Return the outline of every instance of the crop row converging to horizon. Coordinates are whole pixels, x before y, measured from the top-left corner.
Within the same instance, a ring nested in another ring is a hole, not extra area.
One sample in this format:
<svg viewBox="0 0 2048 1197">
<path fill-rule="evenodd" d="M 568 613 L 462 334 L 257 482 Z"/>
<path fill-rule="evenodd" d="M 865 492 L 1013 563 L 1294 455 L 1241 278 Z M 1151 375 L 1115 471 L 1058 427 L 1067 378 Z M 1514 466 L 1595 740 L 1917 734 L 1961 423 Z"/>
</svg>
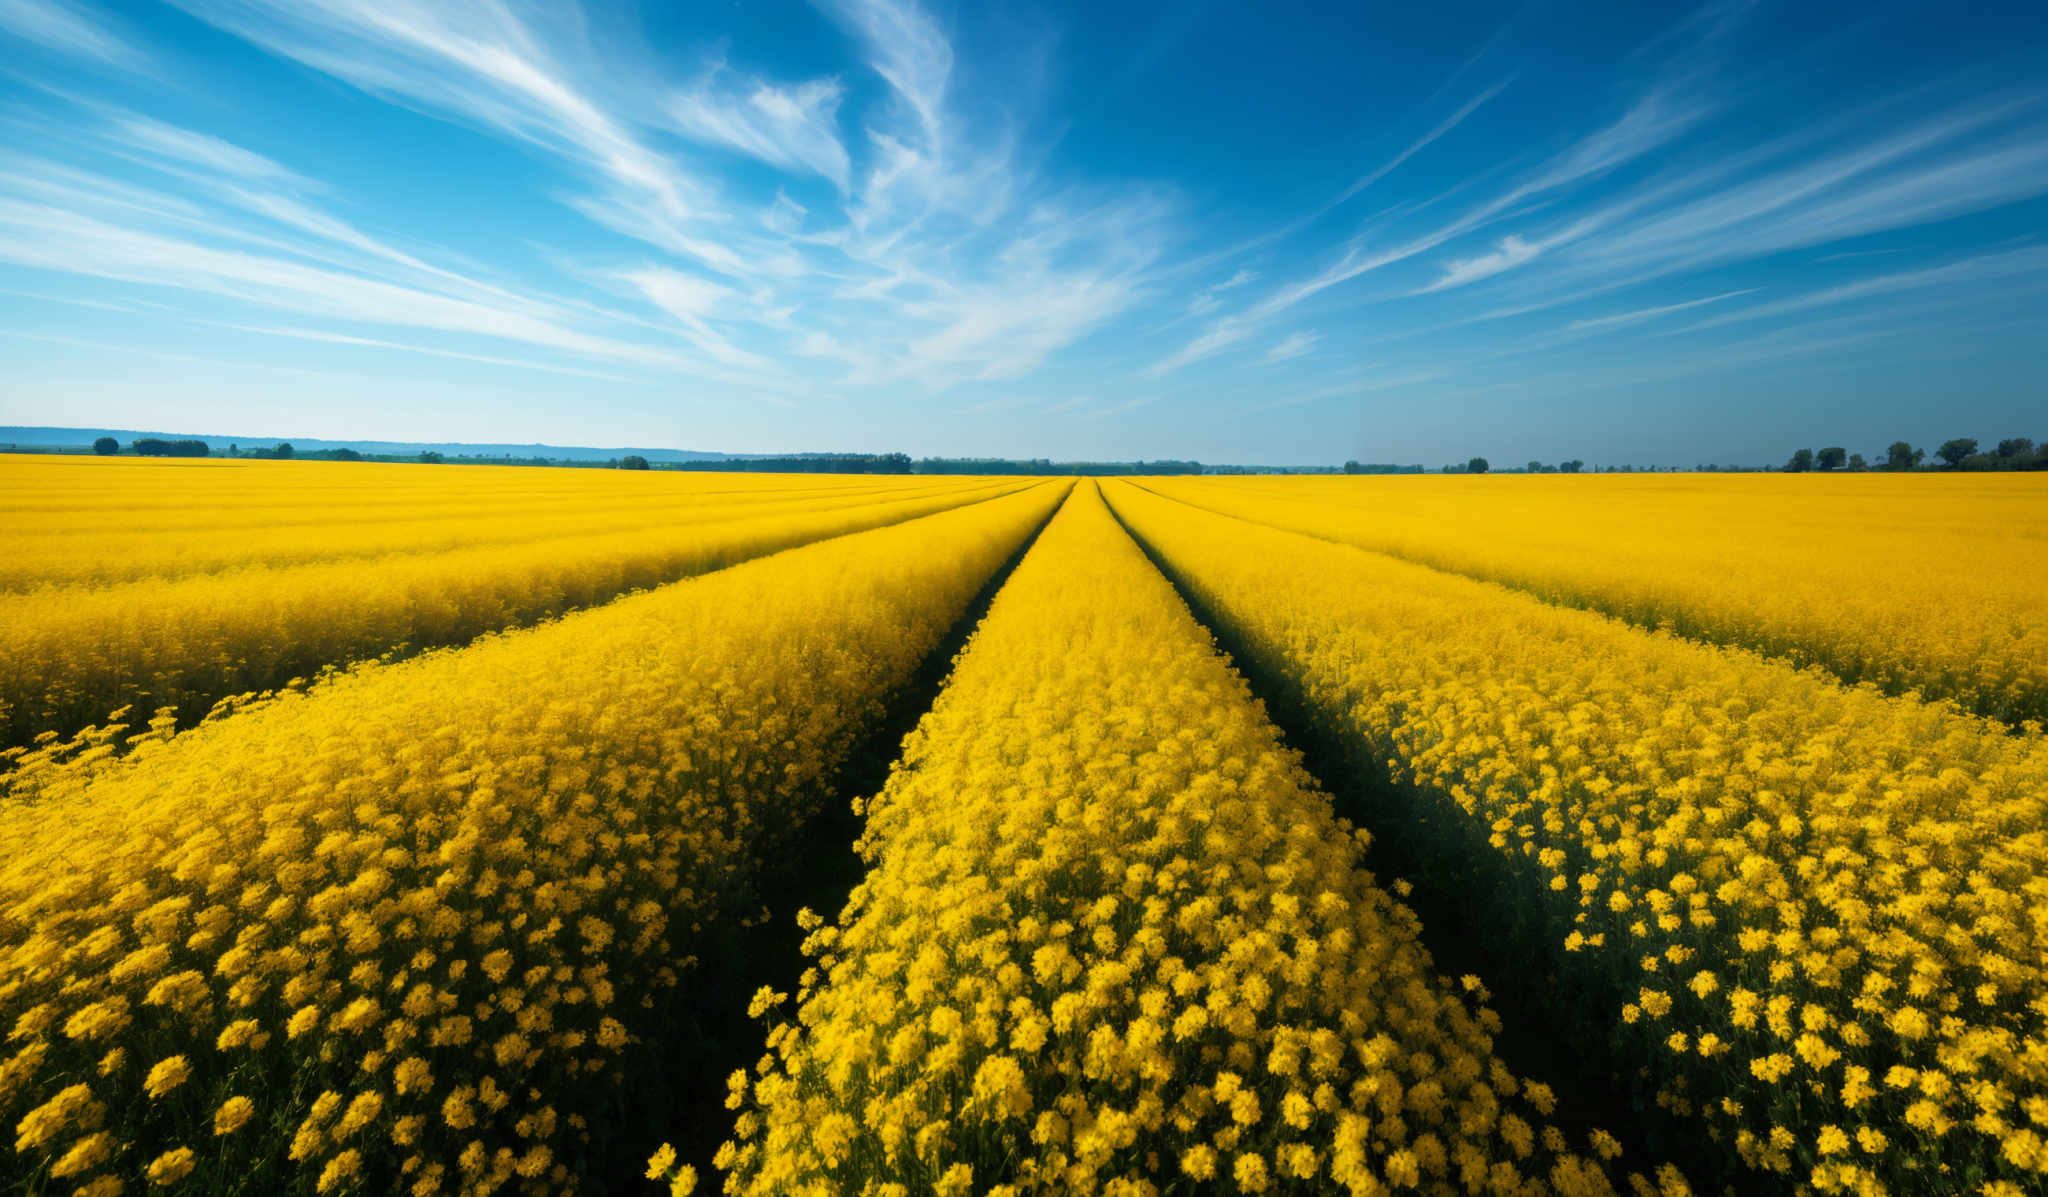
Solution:
<svg viewBox="0 0 2048 1197">
<path fill-rule="evenodd" d="M 1777 478 L 1254 478 L 1069 480 L 635 474 L 0 458 L 5 749 L 0 761 L 0 1193 L 861 1193 L 2027 1194 L 2048 1191 L 2048 557 L 2048 479 L 2028 475 L 1860 476 L 1823 491 Z"/>
</svg>

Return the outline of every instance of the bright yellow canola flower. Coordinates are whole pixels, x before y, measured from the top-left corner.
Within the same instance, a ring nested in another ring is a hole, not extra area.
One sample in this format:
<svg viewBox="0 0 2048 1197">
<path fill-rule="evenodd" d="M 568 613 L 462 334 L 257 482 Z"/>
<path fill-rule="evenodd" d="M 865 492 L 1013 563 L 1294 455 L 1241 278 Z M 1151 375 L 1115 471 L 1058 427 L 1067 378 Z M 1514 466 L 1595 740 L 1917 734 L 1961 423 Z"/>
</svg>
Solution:
<svg viewBox="0 0 2048 1197">
<path fill-rule="evenodd" d="M 1000 565 L 1051 512 L 1063 488 L 1044 484 L 1017 495 L 799 549 L 456 650 L 350 672 L 109 762 L 78 792 L 0 811 L 0 1125 L 0 1189 L 174 1182 L 195 1169 L 252 1174 L 244 1190 L 485 1191 L 515 1182 L 553 1189 L 574 1183 L 565 1161 L 628 1045 L 652 1033 L 704 925 L 739 906 L 755 869 L 822 800 L 837 762 Z"/>
<path fill-rule="evenodd" d="M 2012 723 L 2048 718 L 2048 478 L 2037 474 L 1728 475 L 1553 477 L 1147 479 L 1146 487 L 1218 511 L 1524 589 L 1550 601 L 1598 610 L 1639 624 L 1820 666 L 1853 683 L 1868 680 L 1895 694 L 1912 689 Z"/>
<path fill-rule="evenodd" d="M 1016 489 L 1024 482 L 970 480 L 904 496 L 825 497 L 773 514 L 712 506 L 660 526 L 465 547 L 279 566 L 251 563 L 229 571 L 133 581 L 111 586 L 56 586 L 0 597 L 0 744 L 24 744 L 44 730 L 68 734 L 105 718 L 117 708 L 175 706 L 196 715 L 223 697 L 263 689 L 397 649 L 444 646 L 797 545 L 906 520 Z M 307 463 L 295 480 L 347 471 L 345 463 Z M 414 473 L 451 474 L 414 465 Z"/>
<path fill-rule="evenodd" d="M 1078 490 L 1008 581 L 869 813 L 861 848 L 871 867 L 835 927 L 815 930 L 795 1021 L 774 1028 L 758 1079 L 732 1078 L 737 1137 L 719 1153 L 732 1194 L 1101 1192 L 1136 1197 L 1214 1183 L 1217 1192 L 1391 1192 L 1453 1184 L 1458 1192 L 1610 1194 L 1611 1137 L 1575 1149 L 1550 1121 L 1551 1091 L 1513 1076 L 1491 1051 L 1497 1017 L 1435 976 L 1413 916 L 1358 866 L 1364 838 L 1335 817 L 1238 678 L 1088 486 Z M 1684 1192 L 1684 1180 L 1667 1171 L 1666 1193 Z"/>
<path fill-rule="evenodd" d="M 0 594 L 57 586 L 103 586 L 145 578 L 176 578 L 260 565 L 265 568 L 640 530 L 843 504 L 918 497 L 969 483 L 966 479 L 876 475 L 781 475 L 470 466 L 437 469 L 382 463 L 0 455 Z"/>
<path fill-rule="evenodd" d="M 1884 696 L 1752 655 L 1660 635 L 1490 585 L 1198 510 L 1119 482 L 1109 492 L 1117 513 L 1262 664 L 1292 679 L 1327 728 L 1388 765 L 1396 790 L 1446 838 L 1467 827 L 1467 843 L 1445 839 L 1445 864 L 1477 877 L 1470 853 L 1494 853 L 1513 881 L 1476 899 L 1542 923 L 1576 981 L 1611 1001 L 1580 1030 L 1597 1042 L 1612 1034 L 1656 1061 L 1657 1099 L 1680 1117 L 1700 1118 L 1745 1162 L 1830 1192 L 1957 1193 L 1989 1180 L 2039 1192 L 2048 1160 L 2048 741 L 1940 705 Z"/>
</svg>

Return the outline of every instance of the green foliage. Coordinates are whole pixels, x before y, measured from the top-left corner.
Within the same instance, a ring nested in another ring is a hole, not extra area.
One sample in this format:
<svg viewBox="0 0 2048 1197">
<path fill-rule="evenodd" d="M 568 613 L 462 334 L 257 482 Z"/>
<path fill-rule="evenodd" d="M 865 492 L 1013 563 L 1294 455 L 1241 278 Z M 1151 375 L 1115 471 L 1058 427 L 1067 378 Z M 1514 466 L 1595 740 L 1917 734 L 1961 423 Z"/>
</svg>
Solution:
<svg viewBox="0 0 2048 1197">
<path fill-rule="evenodd" d="M 167 440 L 160 438 L 148 437 L 135 440 L 131 446 L 137 455 L 161 457 L 206 457 L 210 451 L 206 441 L 195 439 Z"/>
</svg>

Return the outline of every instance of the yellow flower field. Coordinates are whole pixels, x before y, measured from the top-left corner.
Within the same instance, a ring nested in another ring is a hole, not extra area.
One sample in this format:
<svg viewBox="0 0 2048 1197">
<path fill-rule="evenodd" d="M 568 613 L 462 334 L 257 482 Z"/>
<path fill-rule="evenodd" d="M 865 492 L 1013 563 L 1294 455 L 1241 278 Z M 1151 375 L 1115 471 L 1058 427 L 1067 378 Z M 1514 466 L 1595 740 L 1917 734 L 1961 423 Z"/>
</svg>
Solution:
<svg viewBox="0 0 2048 1197">
<path fill-rule="evenodd" d="M 1602 611 L 1640 624 L 1818 665 L 1851 682 L 1872 681 L 1894 693 L 1913 689 L 2003 720 L 2048 720 L 2048 474 L 1877 475 L 1680 475 L 1376 478 L 1203 478 L 1143 480 L 1146 487 L 1214 510 L 1524 589 L 1546 600 Z"/>
<path fill-rule="evenodd" d="M 1409 802 L 1388 802 L 1389 818 L 1430 819 L 1441 839 L 1447 886 L 1458 886 L 1474 852 L 1506 856 L 1513 881 L 1472 895 L 1505 927 L 1531 922 L 1565 952 L 1593 1006 L 1578 1033 L 1631 1042 L 1653 1061 L 1655 1099 L 1681 1116 L 1700 1119 L 1747 1165 L 1831 1192 L 2019 1192 L 2039 1189 L 2048 1161 L 2048 741 L 1943 707 L 1847 687 L 1743 652 L 1707 647 L 1385 557 L 1208 513 L 1120 481 L 1109 490 L 1115 511 L 1261 662 L 1293 679 L 1324 726 L 1384 763 Z"/>
<path fill-rule="evenodd" d="M 995 570 L 1052 509 L 1064 487 L 1038 484 L 1024 493 L 778 555 L 528 630 L 395 665 L 370 665 L 163 741 L 0 813 L 0 1118 L 13 1132 L 0 1146 L 0 1176 L 29 1191 L 117 1192 L 193 1176 L 209 1191 L 487 1191 L 506 1185 L 558 1186 L 635 1037 L 656 1033 L 703 924 L 740 908 L 753 865 L 824 800 L 835 763 Z"/>
<path fill-rule="evenodd" d="M 1614 1140 L 1603 1131 L 1573 1143 L 1548 1121 L 1554 1099 L 1544 1084 L 1514 1076 L 1490 1050 L 1494 1016 L 1475 977 L 1458 986 L 1436 978 L 1410 912 L 1357 865 L 1365 835 L 1336 820 L 1245 688 L 1088 486 L 1071 499 L 1005 587 L 883 792 L 868 804 L 863 850 L 872 868 L 836 925 L 818 931 L 794 1020 L 771 1031 L 763 1075 L 732 1078 L 739 1134 L 719 1162 L 734 1173 L 728 1192 L 753 1194 L 1106 1192 L 1137 1196 L 1213 1181 L 1222 1191 L 1383 1193 L 1406 1189 L 1578 1194 L 1615 1193 Z M 1664 1193 L 1685 1191 L 1667 1168 Z"/>
<path fill-rule="evenodd" d="M 467 519 L 457 514 L 373 531 L 388 538 L 367 556 L 271 563 L 259 536 L 231 568 L 152 576 L 110 584 L 49 584 L 0 596 L 0 746 L 25 744 L 40 732 L 72 733 L 130 705 L 140 714 L 171 704 L 189 721 L 220 699 L 397 650 L 441 647 L 799 544 L 905 520 L 1016 489 L 1019 483 L 969 479 L 935 487 L 839 488 L 766 504 L 758 484 L 740 500 L 711 500 L 677 508 L 642 525 L 608 530 L 600 517 L 578 532 L 574 506 L 532 510 L 522 519 Z M 336 475 L 350 482 L 358 463 L 236 463 L 276 477 L 262 494 L 281 495 L 298 511 Z M 131 502 L 148 503 L 154 463 L 79 461 L 71 468 L 113 474 L 113 491 L 131 488 Z M 361 530 L 331 515 L 328 523 L 294 528 L 288 537 L 317 544 Z M 621 479 L 637 485 L 642 478 L 613 471 L 518 471 L 589 475 L 613 485 L 581 492 L 616 504 Z M 177 546 L 201 534 L 176 523 L 145 535 L 145 544 Z M 490 468 L 390 466 L 430 480 Z M 173 477 L 227 473 L 226 465 L 199 461 L 169 467 Z M 216 491 L 206 497 L 216 511 L 249 512 L 232 506 L 242 494 Z M 110 532 L 93 538 L 110 554 L 119 552 L 120 537 Z M 243 538 L 209 530 L 237 553 Z"/>
<path fill-rule="evenodd" d="M 908 498 L 972 485 L 975 479 L 869 476 L 722 474 L 468 466 L 423 469 L 412 465 L 263 460 L 15 457 L 0 474 L 0 594 L 57 586 L 98 586 L 144 578 L 168 579 L 241 568 L 439 552 L 482 545 L 530 542 L 851 503 Z"/>
<path fill-rule="evenodd" d="M 2035 724 L 2048 668 L 2048 488 L 2023 475 L 1512 478 L 1144 477 L 1104 481 L 5 456 L 0 470 L 0 1194 L 854 1194 L 871 1197 L 1247 1194 L 2014 1197 L 2048 1193 L 2048 734 Z"/>
</svg>

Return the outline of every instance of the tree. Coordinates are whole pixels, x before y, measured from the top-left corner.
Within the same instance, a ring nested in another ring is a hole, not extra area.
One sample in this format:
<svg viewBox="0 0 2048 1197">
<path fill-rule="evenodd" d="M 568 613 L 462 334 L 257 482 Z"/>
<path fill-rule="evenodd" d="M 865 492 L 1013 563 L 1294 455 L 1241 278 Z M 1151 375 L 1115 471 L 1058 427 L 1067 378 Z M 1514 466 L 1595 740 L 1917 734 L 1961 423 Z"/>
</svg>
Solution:
<svg viewBox="0 0 2048 1197">
<path fill-rule="evenodd" d="M 1955 468 L 1976 452 L 1978 442 L 1972 438 L 1956 438 L 1946 442 L 1935 452 L 1951 468 Z"/>
<path fill-rule="evenodd" d="M 1584 471 L 1584 460 L 1574 459 L 1559 463 L 1559 473 L 1577 474 Z"/>
<path fill-rule="evenodd" d="M 1813 468 L 1815 459 L 1814 451 L 1809 448 L 1801 448 L 1795 452 L 1784 468 L 1786 472 L 1807 472 Z"/>
<path fill-rule="evenodd" d="M 2036 446 L 2030 438 L 2011 438 L 1999 441 L 1996 452 L 1998 457 L 2007 459 L 2032 457 Z"/>
<path fill-rule="evenodd" d="M 294 447 L 288 442 L 281 442 L 274 447 L 273 455 L 280 459 L 288 459 L 294 456 Z"/>
<path fill-rule="evenodd" d="M 1924 459 L 1924 450 L 1918 449 L 1903 441 L 1891 443 L 1887 450 L 1886 467 L 1893 470 L 1911 470 Z"/>
<path fill-rule="evenodd" d="M 362 461 L 362 456 L 359 451 L 346 447 L 338 447 L 330 452 L 331 459 L 337 461 Z"/>
<path fill-rule="evenodd" d="M 1533 460 L 1527 463 L 1526 470 L 1527 473 L 1536 474 L 1546 472 L 1546 467 L 1539 461 Z"/>
<path fill-rule="evenodd" d="M 445 459 L 442 453 L 430 450 L 421 452 L 418 456 L 418 460 L 424 464 L 441 464 Z"/>
<path fill-rule="evenodd" d="M 109 456 L 118 454 L 120 446 L 116 438 L 109 436 L 103 436 L 96 439 L 93 443 L 93 449 L 96 454 L 102 456 Z"/>
<path fill-rule="evenodd" d="M 1474 474 L 1484 474 L 1489 472 L 1490 466 L 1485 458 L 1475 456 L 1469 460 L 1466 466 L 1466 472 Z"/>
<path fill-rule="evenodd" d="M 619 460 L 618 467 L 625 470 L 646 470 L 650 468 L 648 460 L 644 456 L 638 455 L 626 455 Z"/>
<path fill-rule="evenodd" d="M 1865 471 L 1868 467 L 1866 460 L 1861 453 L 1849 455 L 1847 467 L 1850 471 L 1855 472 Z"/>
<path fill-rule="evenodd" d="M 1832 471 L 1840 468 L 1846 464 L 1847 456 L 1845 447 L 1823 447 L 1818 453 L 1814 461 L 1815 468 L 1822 471 Z"/>
<path fill-rule="evenodd" d="M 1354 475 L 1361 472 L 1361 464 L 1355 460 L 1348 460 L 1344 463 L 1343 472 L 1348 475 Z"/>
</svg>

